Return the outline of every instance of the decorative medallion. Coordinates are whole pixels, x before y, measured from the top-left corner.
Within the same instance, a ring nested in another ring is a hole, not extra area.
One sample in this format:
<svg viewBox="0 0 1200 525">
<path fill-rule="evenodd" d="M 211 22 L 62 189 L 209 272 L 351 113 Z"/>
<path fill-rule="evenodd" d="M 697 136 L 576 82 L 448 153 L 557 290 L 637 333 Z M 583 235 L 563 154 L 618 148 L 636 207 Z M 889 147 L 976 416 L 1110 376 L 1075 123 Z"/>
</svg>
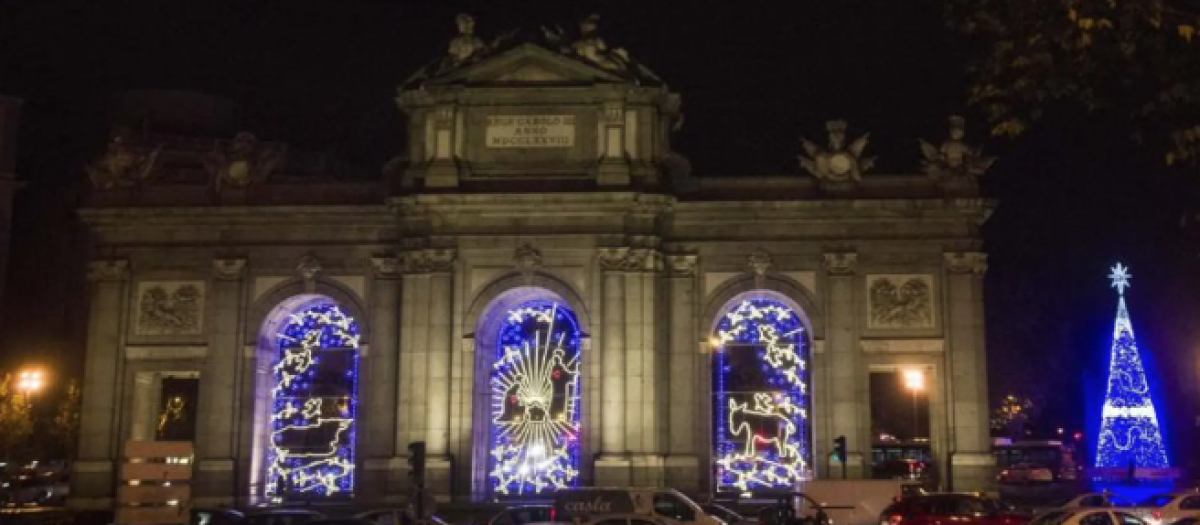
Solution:
<svg viewBox="0 0 1200 525">
<path fill-rule="evenodd" d="M 134 334 L 140 336 L 181 336 L 200 335 L 202 331 L 205 293 L 205 283 L 201 281 L 163 281 L 153 282 L 148 281 L 139 283 L 137 309 Z"/>
<path fill-rule="evenodd" d="M 934 305 L 931 275 L 870 275 L 866 278 L 868 299 L 868 318 L 867 327 L 873 329 L 926 329 L 934 327 Z"/>
</svg>

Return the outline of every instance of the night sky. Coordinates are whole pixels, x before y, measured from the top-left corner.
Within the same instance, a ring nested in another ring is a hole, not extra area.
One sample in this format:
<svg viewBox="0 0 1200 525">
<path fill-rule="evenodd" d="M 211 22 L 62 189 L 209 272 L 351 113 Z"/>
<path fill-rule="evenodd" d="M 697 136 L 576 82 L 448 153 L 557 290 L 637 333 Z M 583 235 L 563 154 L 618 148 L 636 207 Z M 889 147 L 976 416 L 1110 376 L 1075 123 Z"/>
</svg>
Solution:
<svg viewBox="0 0 1200 525">
<path fill-rule="evenodd" d="M 107 128 L 103 116 L 106 97 L 123 90 L 153 88 L 194 90 L 231 99 L 240 106 L 240 125 L 264 138 L 335 155 L 373 174 L 402 148 L 404 121 L 393 101 L 396 86 L 426 62 L 440 56 L 455 33 L 454 14 L 467 11 L 477 17 L 477 31 L 487 41 L 506 29 L 559 23 L 573 33 L 578 20 L 592 11 L 601 14 L 600 33 L 612 47 L 624 47 L 683 96 L 686 123 L 674 139 L 674 149 L 690 158 L 699 177 L 783 173 L 805 178 L 797 164 L 800 135 L 822 142 L 824 120 L 849 119 L 851 136 L 872 132 L 868 153 L 880 156 L 875 173 L 911 173 L 919 167 L 916 139 L 942 140 L 950 113 L 967 115 L 969 137 L 1000 157 L 985 180 L 986 192 L 1000 203 L 984 230 L 991 265 L 986 281 L 991 393 L 1034 393 L 1044 409 L 1038 428 L 1081 427 L 1102 394 L 1116 298 L 1105 277 L 1111 264 L 1123 260 L 1135 275 L 1128 299 L 1139 343 L 1162 392 L 1158 402 L 1175 448 L 1181 451 L 1200 411 L 1199 228 L 1200 175 L 1163 169 L 1158 154 L 1136 148 L 1123 115 L 1085 115 L 1066 108 L 1055 110 L 1028 135 L 1012 141 L 989 140 L 983 120 L 965 107 L 964 47 L 943 25 L 940 2 L 887 0 L 552 2 L 484 0 L 473 2 L 376 0 L 300 1 L 121 1 L 11 0 L 0 3 L 0 93 L 25 98 L 17 174 L 29 184 L 19 195 L 0 350 L 0 366 L 39 358 L 68 370 L 78 368 L 84 327 L 84 261 L 91 255 L 72 211 L 86 179 L 81 167 L 105 143 Z"/>
</svg>

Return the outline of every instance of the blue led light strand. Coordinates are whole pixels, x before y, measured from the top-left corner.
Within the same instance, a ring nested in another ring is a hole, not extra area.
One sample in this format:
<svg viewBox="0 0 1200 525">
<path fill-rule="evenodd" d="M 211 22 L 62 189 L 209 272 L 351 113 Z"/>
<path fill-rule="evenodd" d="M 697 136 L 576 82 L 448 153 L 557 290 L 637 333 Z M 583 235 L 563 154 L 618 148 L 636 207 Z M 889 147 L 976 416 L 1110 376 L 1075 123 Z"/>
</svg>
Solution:
<svg viewBox="0 0 1200 525">
<path fill-rule="evenodd" d="M 764 298 L 742 300 L 719 320 L 715 336 L 717 346 L 714 357 L 714 461 L 717 467 L 717 491 L 743 491 L 759 489 L 789 489 L 798 482 L 812 477 L 808 414 L 809 404 L 808 340 L 798 315 L 781 302 Z"/>
<path fill-rule="evenodd" d="M 1127 267 L 1117 263 L 1109 277 L 1119 294 L 1118 307 L 1113 333 L 1108 381 L 1096 454 L 1095 467 L 1135 467 L 1168 468 L 1169 463 L 1161 436 L 1158 419 L 1150 391 L 1149 383 L 1140 357 L 1123 294 L 1131 278 Z"/>
<path fill-rule="evenodd" d="M 550 301 L 530 301 L 508 311 L 505 321 L 501 324 L 491 378 L 492 398 L 492 423 L 489 479 L 494 493 L 507 496 L 542 493 L 578 485 L 580 461 L 580 348 L 581 336 L 575 316 L 568 308 Z"/>
<path fill-rule="evenodd" d="M 352 493 L 354 489 L 354 451 L 357 404 L 357 386 L 359 330 L 355 321 L 333 304 L 321 304 L 292 315 L 278 335 L 277 361 L 273 369 L 271 436 L 268 451 L 268 471 L 265 495 L 276 499 L 289 493 L 303 493 L 327 496 Z"/>
</svg>

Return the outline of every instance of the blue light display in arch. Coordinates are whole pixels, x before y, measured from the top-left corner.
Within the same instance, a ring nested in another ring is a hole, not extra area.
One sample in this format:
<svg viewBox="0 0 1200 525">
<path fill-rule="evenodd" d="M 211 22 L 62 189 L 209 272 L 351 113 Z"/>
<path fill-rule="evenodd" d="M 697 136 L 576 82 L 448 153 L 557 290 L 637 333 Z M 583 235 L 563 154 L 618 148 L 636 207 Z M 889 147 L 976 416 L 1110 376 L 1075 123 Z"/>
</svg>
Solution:
<svg viewBox="0 0 1200 525">
<path fill-rule="evenodd" d="M 325 497 L 352 494 L 354 490 L 355 438 L 358 397 L 357 382 L 360 332 L 356 321 L 331 302 L 324 302 L 290 315 L 277 335 L 276 360 L 272 370 L 271 438 L 268 448 L 268 469 L 265 496 L 275 498 L 297 495 Z"/>
<path fill-rule="evenodd" d="M 740 300 L 720 317 L 714 336 L 717 346 L 714 350 L 713 366 L 714 402 L 713 412 L 714 456 L 717 491 L 742 491 L 752 490 L 791 489 L 799 481 L 811 478 L 811 452 L 809 415 L 811 401 L 809 383 L 809 338 L 798 314 L 781 301 L 762 296 Z"/>
<path fill-rule="evenodd" d="M 492 493 L 501 496 L 532 495 L 578 485 L 580 462 L 580 382 L 581 334 L 575 314 L 563 304 L 546 300 L 526 301 L 507 311 L 500 325 L 490 379 L 491 395 L 491 423 L 488 481 Z"/>
</svg>

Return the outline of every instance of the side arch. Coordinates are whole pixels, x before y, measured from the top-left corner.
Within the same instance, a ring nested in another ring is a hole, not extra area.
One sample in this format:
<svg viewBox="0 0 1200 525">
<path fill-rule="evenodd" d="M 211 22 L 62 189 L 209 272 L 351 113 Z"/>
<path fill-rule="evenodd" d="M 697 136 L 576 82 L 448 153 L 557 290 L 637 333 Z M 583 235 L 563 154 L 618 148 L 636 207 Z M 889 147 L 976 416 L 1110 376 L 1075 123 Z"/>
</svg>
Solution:
<svg viewBox="0 0 1200 525">
<path fill-rule="evenodd" d="M 786 303 L 797 313 L 814 340 L 824 339 L 823 320 L 823 313 L 813 292 L 795 280 L 780 275 L 769 275 L 757 283 L 751 274 L 731 279 L 717 288 L 706 298 L 700 319 L 698 341 L 708 341 L 721 317 L 734 302 L 756 293 L 771 292 L 774 297 Z"/>
<path fill-rule="evenodd" d="M 533 298 L 543 298 L 547 295 L 540 290 L 548 291 L 571 308 L 580 324 L 585 338 L 591 333 L 591 319 L 582 296 L 571 286 L 557 276 L 544 272 L 536 272 L 529 278 L 522 274 L 513 272 L 495 280 L 478 292 L 464 316 L 462 332 L 465 336 L 478 339 L 487 335 L 479 328 L 489 326 L 495 321 L 494 316 L 512 306 Z"/>
<path fill-rule="evenodd" d="M 370 339 L 370 328 L 365 301 L 353 291 L 336 281 L 318 278 L 314 282 L 315 286 L 308 288 L 302 279 L 293 278 L 274 286 L 251 304 L 247 313 L 247 322 L 244 328 L 244 341 L 249 345 L 253 345 L 260 351 L 264 348 L 273 348 L 273 340 L 260 339 L 274 333 L 282 319 L 276 314 L 287 302 L 289 306 L 299 307 L 320 302 L 321 296 L 338 304 L 358 322 L 362 344 L 367 344 Z"/>
</svg>

